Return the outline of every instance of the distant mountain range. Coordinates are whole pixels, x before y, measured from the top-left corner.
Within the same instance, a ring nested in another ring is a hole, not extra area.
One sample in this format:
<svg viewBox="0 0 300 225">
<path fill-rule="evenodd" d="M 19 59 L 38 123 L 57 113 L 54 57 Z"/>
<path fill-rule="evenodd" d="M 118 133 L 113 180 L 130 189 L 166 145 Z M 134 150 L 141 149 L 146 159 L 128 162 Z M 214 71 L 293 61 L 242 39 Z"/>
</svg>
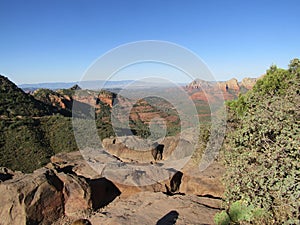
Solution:
<svg viewBox="0 0 300 225">
<path fill-rule="evenodd" d="M 26 89 L 31 89 L 33 90 L 42 88 L 45 89 L 50 89 L 54 90 L 59 89 L 67 89 L 77 84 L 77 82 L 70 82 L 66 83 L 62 82 L 59 82 L 55 83 L 44 83 L 28 84 L 24 84 L 18 85 L 19 88 Z"/>
<path fill-rule="evenodd" d="M 68 89 L 72 87 L 77 84 L 79 84 L 81 88 L 95 90 L 100 89 L 104 86 L 107 88 L 118 88 L 116 87 L 127 85 L 133 82 L 133 80 L 115 81 L 94 80 L 93 80 L 89 81 L 85 81 L 69 82 L 62 82 L 44 83 L 28 84 L 24 84 L 18 85 L 18 87 L 27 90 L 33 90 L 42 88 L 45 89 L 50 89 L 54 90 L 61 89 Z"/>
<path fill-rule="evenodd" d="M 157 87 L 165 87 L 172 86 L 172 84 L 152 81 L 142 81 L 128 80 L 116 81 L 94 80 L 89 80 L 91 81 L 65 82 L 44 83 L 30 84 L 22 84 L 17 87 L 21 88 L 26 91 L 33 91 L 40 88 L 47 89 L 55 90 L 62 89 L 68 89 L 72 87 L 77 84 L 83 89 L 95 90 L 99 90 L 103 88 L 107 89 L 120 88 L 132 84 L 133 89 L 134 88 Z M 182 86 L 187 85 L 184 83 L 179 83 L 178 85 Z"/>
</svg>

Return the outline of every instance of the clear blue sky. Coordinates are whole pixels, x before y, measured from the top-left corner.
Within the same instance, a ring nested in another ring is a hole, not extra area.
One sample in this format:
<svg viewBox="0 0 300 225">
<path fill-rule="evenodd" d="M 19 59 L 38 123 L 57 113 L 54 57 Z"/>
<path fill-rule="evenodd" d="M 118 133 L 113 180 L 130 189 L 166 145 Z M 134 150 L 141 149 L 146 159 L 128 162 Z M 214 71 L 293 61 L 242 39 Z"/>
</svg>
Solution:
<svg viewBox="0 0 300 225">
<path fill-rule="evenodd" d="M 10 0 L 0 0 L 0 74 L 5 75 L 18 84 L 27 83 L 63 81 L 63 82 L 80 80 L 84 72 L 94 60 L 109 50 L 125 43 L 142 40 L 161 40 L 173 42 L 188 48 L 200 56 L 213 72 L 218 80 L 224 80 L 234 77 L 240 79 L 246 76 L 255 77 L 260 76 L 273 63 L 285 68 L 291 59 L 300 56 L 300 1 L 296 0 L 277 1 L 271 0 L 250 1 L 234 0 L 221 1 L 207 0 L 182 1 L 172 0 L 149 1 L 137 0 L 41 0 L 26 0 L 22 1 Z"/>
</svg>

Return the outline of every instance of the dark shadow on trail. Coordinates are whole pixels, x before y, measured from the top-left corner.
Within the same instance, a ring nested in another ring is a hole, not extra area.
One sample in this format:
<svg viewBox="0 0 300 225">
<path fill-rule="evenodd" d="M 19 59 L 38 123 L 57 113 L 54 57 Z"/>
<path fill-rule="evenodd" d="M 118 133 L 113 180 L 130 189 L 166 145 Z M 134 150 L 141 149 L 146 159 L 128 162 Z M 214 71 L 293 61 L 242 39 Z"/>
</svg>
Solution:
<svg viewBox="0 0 300 225">
<path fill-rule="evenodd" d="M 177 218 L 178 220 L 179 213 L 177 211 L 173 210 L 171 211 L 167 214 L 157 221 L 156 225 L 172 225 L 176 224 Z"/>
</svg>

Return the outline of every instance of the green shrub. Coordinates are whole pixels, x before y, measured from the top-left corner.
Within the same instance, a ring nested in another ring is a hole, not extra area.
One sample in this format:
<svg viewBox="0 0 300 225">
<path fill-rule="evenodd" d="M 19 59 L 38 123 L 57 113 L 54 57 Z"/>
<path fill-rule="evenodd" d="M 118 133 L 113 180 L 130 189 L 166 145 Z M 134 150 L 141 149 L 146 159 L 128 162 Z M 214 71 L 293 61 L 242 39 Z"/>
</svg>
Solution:
<svg viewBox="0 0 300 225">
<path fill-rule="evenodd" d="M 299 199 L 300 193 L 300 134 L 300 96 L 299 89 L 300 85 L 299 68 L 294 66 L 287 70 L 279 69 L 273 66 L 267 73 L 261 81 L 256 84 L 254 89 L 245 96 L 239 98 L 235 103 L 229 103 L 229 133 L 226 140 L 225 163 L 227 171 L 224 180 L 226 187 L 226 203 L 235 202 L 241 200 L 247 204 L 265 211 L 265 221 L 269 224 L 283 224 L 281 223 L 294 224 L 299 223 L 300 213 L 300 203 Z M 240 108 L 243 108 L 243 114 L 238 113 Z M 230 207 L 229 203 L 226 207 Z"/>
<path fill-rule="evenodd" d="M 256 208 L 251 205 L 247 205 L 247 204 L 241 201 L 237 201 L 233 203 L 232 203 L 228 209 L 216 214 L 214 218 L 215 223 L 218 225 L 238 224 L 247 222 L 249 223 L 255 220 L 258 221 L 262 221 L 261 219 L 264 214 L 266 214 L 262 209 Z"/>
<path fill-rule="evenodd" d="M 269 70 L 267 70 L 267 72 L 264 78 L 257 81 L 256 85 L 254 86 L 253 90 L 255 93 L 259 93 L 262 95 L 264 95 L 285 94 L 288 87 L 287 80 L 290 80 L 293 75 L 288 70 L 280 69 L 275 66 L 271 66 Z"/>
</svg>

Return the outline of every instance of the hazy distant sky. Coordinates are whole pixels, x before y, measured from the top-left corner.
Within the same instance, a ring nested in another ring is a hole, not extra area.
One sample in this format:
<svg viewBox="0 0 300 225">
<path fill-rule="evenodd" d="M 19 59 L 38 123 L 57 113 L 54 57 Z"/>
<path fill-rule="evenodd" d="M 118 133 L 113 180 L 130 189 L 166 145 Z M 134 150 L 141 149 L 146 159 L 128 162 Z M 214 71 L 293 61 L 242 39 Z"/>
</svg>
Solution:
<svg viewBox="0 0 300 225">
<path fill-rule="evenodd" d="M 300 56 L 300 1 L 250 0 L 229 0 L 225 1 L 201 0 L 188 1 L 166 0 L 155 1 L 131 0 L 42 0 L 31 1 L 0 0 L 0 74 L 5 75 L 18 84 L 27 83 L 63 81 L 75 81 L 80 80 L 86 70 L 94 60 L 109 50 L 125 43 L 143 40 L 161 40 L 173 42 L 183 46 L 195 52 L 211 69 L 217 80 L 224 80 L 234 77 L 240 79 L 246 76 L 253 77 L 258 77 L 273 63 L 285 68 L 291 59 Z M 137 78 L 133 76 L 126 79 Z"/>
</svg>

